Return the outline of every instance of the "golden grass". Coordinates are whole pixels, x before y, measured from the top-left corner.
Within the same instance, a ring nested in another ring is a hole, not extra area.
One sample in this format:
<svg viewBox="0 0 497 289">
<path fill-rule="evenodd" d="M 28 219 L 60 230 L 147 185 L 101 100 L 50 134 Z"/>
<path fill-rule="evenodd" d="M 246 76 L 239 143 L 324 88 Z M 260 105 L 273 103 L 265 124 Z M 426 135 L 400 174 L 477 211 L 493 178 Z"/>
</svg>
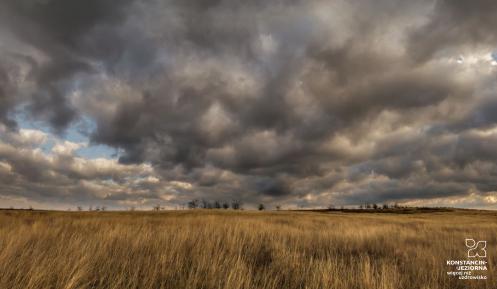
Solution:
<svg viewBox="0 0 497 289">
<path fill-rule="evenodd" d="M 434 288 L 497 288 L 495 266 L 497 259 L 497 215 L 493 213 L 465 211 L 401 215 L 391 214 L 286 212 L 242 212 L 197 210 L 191 211 L 149 213 L 141 212 L 87 212 L 80 213 L 0 211 L 0 289 L 46 289 L 106 288 L 110 289 L 137 288 L 224 288 L 228 289 L 247 288 L 378 288 L 387 289 Z M 460 280 L 446 275 L 448 259 L 464 259 L 466 253 L 464 239 L 469 237 L 488 241 L 489 280 Z"/>
</svg>

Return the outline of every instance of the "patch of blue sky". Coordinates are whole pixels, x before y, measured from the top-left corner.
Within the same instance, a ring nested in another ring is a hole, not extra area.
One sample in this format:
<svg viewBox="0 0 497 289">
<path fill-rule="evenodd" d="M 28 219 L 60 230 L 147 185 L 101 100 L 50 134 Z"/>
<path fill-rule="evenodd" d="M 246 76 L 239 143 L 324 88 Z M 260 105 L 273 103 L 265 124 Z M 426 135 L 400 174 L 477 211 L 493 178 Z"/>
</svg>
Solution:
<svg viewBox="0 0 497 289">
<path fill-rule="evenodd" d="M 94 121 L 87 117 L 82 117 L 79 121 L 72 125 L 67 129 L 66 135 L 66 139 L 73 142 L 85 143 L 88 145 L 81 148 L 76 151 L 76 154 L 84 158 L 90 159 L 101 158 L 105 158 L 109 159 L 117 157 L 117 150 L 109 146 L 101 144 L 92 144 L 89 137 L 92 132 L 96 130 L 96 125 Z"/>
<path fill-rule="evenodd" d="M 497 62 L 497 50 L 496 50 L 492 52 L 491 55 L 492 59 Z"/>
<path fill-rule="evenodd" d="M 94 121 L 87 117 L 82 117 L 76 122 L 72 124 L 60 135 L 56 136 L 59 139 L 77 143 L 83 143 L 87 144 L 86 146 L 81 148 L 76 151 L 77 155 L 84 158 L 89 159 L 103 158 L 112 159 L 117 157 L 117 150 L 106 145 L 98 144 L 91 144 L 89 135 L 96 129 L 96 125 Z M 49 135 L 53 135 L 50 127 L 46 122 L 33 120 L 28 115 L 22 106 L 14 112 L 13 117 L 21 129 L 32 129 L 41 131 Z M 51 138 L 39 147 L 46 153 L 50 153 L 55 143 L 55 138 Z"/>
<path fill-rule="evenodd" d="M 15 120 L 17 124 L 20 129 L 26 129 L 42 131 L 48 135 L 51 135 L 51 131 L 49 126 L 45 123 L 40 121 L 36 121 L 28 117 L 29 116 L 22 105 L 12 112 L 10 117 Z M 41 144 L 39 148 L 46 154 L 50 153 L 52 149 L 55 144 L 54 138 L 48 138 L 45 142 Z"/>
<path fill-rule="evenodd" d="M 78 149 L 76 152 L 77 155 L 86 159 L 92 159 L 101 158 L 112 159 L 117 158 L 117 154 L 116 149 L 113 148 L 106 145 L 102 145 L 98 144 L 100 145 L 90 145 L 86 147 Z"/>
</svg>

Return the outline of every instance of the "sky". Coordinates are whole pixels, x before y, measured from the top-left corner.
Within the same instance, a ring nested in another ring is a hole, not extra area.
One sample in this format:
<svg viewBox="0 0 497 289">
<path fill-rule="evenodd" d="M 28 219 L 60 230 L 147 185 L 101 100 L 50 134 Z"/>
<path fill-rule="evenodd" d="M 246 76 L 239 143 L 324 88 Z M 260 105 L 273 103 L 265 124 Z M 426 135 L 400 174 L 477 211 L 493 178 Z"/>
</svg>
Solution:
<svg viewBox="0 0 497 289">
<path fill-rule="evenodd" d="M 267 207 L 310 208 L 359 205 L 369 203 L 497 209 L 497 16 L 497 0 L 456 1 L 330 0 L 285 1 L 189 0 L 0 0 L 0 207 L 59 209 L 102 205 L 112 209 L 164 207 L 177 209 L 190 200 L 227 201 L 240 200 L 247 209 L 263 202 Z"/>
</svg>

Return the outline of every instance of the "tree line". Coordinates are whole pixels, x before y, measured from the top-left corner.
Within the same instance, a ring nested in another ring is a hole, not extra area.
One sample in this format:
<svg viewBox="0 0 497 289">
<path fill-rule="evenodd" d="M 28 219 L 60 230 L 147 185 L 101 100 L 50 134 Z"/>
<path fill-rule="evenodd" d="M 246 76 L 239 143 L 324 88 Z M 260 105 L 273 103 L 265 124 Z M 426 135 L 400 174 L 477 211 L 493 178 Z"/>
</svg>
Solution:
<svg viewBox="0 0 497 289">
<path fill-rule="evenodd" d="M 239 200 L 232 200 L 231 202 L 223 201 L 224 202 L 216 201 L 210 201 L 194 199 L 195 200 L 192 200 L 187 203 L 187 207 L 190 209 L 202 208 L 203 209 L 230 209 L 230 208 L 234 210 L 243 210 L 243 205 L 241 201 Z"/>
</svg>

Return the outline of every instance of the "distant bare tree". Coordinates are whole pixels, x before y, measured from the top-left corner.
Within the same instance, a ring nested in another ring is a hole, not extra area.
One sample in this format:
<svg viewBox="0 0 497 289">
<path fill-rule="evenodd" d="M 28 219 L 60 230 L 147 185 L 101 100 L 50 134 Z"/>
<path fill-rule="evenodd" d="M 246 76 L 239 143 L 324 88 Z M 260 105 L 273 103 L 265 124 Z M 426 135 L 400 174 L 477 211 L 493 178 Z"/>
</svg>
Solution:
<svg viewBox="0 0 497 289">
<path fill-rule="evenodd" d="M 217 209 L 221 209 L 221 203 L 219 201 L 215 201 L 214 204 L 214 208 Z"/>
<path fill-rule="evenodd" d="M 378 209 L 378 205 L 375 203 L 373 203 L 372 207 L 374 208 L 372 209 L 376 209 L 374 210 Z"/>
<path fill-rule="evenodd" d="M 222 204 L 222 208 L 225 209 L 229 209 L 230 205 L 226 202 L 223 202 Z"/>
<path fill-rule="evenodd" d="M 191 201 L 189 201 L 187 205 L 189 209 L 193 209 L 198 208 L 199 204 L 199 201 L 195 199 Z"/>
<path fill-rule="evenodd" d="M 382 208 L 384 209 L 388 209 L 389 207 L 389 205 L 387 204 L 383 204 Z"/>
<path fill-rule="evenodd" d="M 279 210 L 277 211 L 281 210 L 281 206 L 280 205 L 276 205 L 276 210 Z"/>
<path fill-rule="evenodd" d="M 260 205 L 259 203 L 258 210 L 261 211 L 265 210 L 265 208 L 264 204 L 261 203 Z"/>
<path fill-rule="evenodd" d="M 156 211 L 160 211 L 161 209 L 161 208 L 160 204 L 158 204 L 152 208 L 154 209 L 152 210 Z"/>
<path fill-rule="evenodd" d="M 242 205 L 240 201 L 238 200 L 233 200 L 231 203 L 231 205 L 232 209 L 237 210 L 241 209 L 242 207 Z"/>
<path fill-rule="evenodd" d="M 83 208 L 80 206 L 78 206 L 77 209 L 79 211 L 83 211 Z"/>
</svg>

